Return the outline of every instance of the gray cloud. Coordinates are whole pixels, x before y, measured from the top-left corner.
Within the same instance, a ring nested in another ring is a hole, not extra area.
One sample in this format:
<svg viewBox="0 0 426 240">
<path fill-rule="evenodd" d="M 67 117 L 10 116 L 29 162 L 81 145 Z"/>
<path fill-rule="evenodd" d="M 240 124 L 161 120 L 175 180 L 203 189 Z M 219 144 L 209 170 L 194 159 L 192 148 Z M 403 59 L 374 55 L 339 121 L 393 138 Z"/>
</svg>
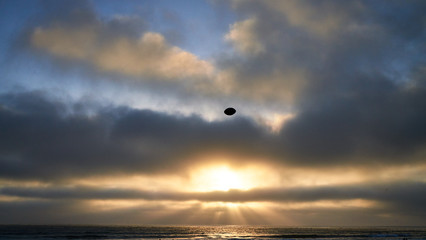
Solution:
<svg viewBox="0 0 426 240">
<path fill-rule="evenodd" d="M 424 219 L 420 218 L 411 218 L 399 217 L 397 221 L 393 218 L 384 217 L 380 215 L 387 214 L 387 210 L 370 210 L 354 208 L 348 209 L 311 208 L 304 210 L 295 210 L 273 209 L 276 213 L 286 217 L 278 218 L 265 217 L 262 212 L 257 211 L 248 207 L 240 209 L 240 213 L 243 219 L 235 219 L 233 210 L 226 207 L 220 207 L 204 208 L 199 204 L 191 204 L 183 209 L 177 210 L 163 204 L 133 207 L 92 212 L 83 205 L 76 202 L 68 202 L 25 201 L 23 202 L 14 202 L 0 203 L 0 223 L 5 224 L 33 224 L 35 218 L 38 224 L 129 224 L 178 224 L 205 225 L 252 224 L 279 224 L 289 223 L 292 225 L 296 223 L 301 226 L 339 226 L 357 224 L 358 226 L 367 225 L 380 225 L 384 223 L 388 225 L 414 225 Z M 324 219 L 329 221 L 326 225 Z"/>
<path fill-rule="evenodd" d="M 81 203 L 70 201 L 63 202 L 59 201 L 49 202 L 43 200 L 38 201 L 4 202 L 0 203 L 0 224 L 33 224 L 35 218 L 38 224 L 134 224 L 174 224 L 209 225 L 249 224 L 262 225 L 266 223 L 274 225 L 281 224 L 304 226 L 358 226 L 397 226 L 406 225 L 414 226 L 424 221 L 424 216 L 408 216 L 395 211 L 391 211 L 387 208 L 371 209 L 351 207 L 340 209 L 324 207 L 310 207 L 306 209 L 292 209 L 270 208 L 282 218 L 274 216 L 265 216 L 264 212 L 248 207 L 242 207 L 239 211 L 240 216 L 236 219 L 234 209 L 219 206 L 210 208 L 204 208 L 199 203 L 191 204 L 182 209 L 176 210 L 165 204 L 159 204 L 106 210 L 93 212 Z"/>
<path fill-rule="evenodd" d="M 357 199 L 378 201 L 383 203 L 387 203 L 401 207 L 415 209 L 419 210 L 426 199 L 426 184 L 421 182 L 384 182 L 386 183 L 368 184 L 361 184 L 339 185 L 307 187 L 277 188 L 265 188 L 246 190 L 214 191 L 210 192 L 185 192 L 163 191 L 151 191 L 117 188 L 106 189 L 91 187 L 78 186 L 72 187 L 6 187 L 0 188 L 1 195 L 28 198 L 55 199 L 62 199 L 66 200 L 77 199 L 129 199 L 152 200 L 188 201 L 195 200 L 205 202 L 313 202 L 323 200 L 350 200 Z"/>
<path fill-rule="evenodd" d="M 372 158 L 385 158 L 390 162 L 404 161 L 404 156 L 423 149 L 426 138 L 426 130 L 422 123 L 426 118 L 426 113 L 420 109 L 426 108 L 426 92 L 424 88 L 412 89 L 406 89 L 398 87 L 393 83 L 382 79 L 365 79 L 360 78 L 357 86 L 353 86 L 353 91 L 342 95 L 325 97 L 305 106 L 303 111 L 282 130 L 281 134 L 285 146 L 288 146 L 288 150 L 309 158 L 328 158 L 332 161 L 341 161 L 344 156 L 354 156 L 367 161 Z"/>
<path fill-rule="evenodd" d="M 416 72 L 426 66 L 426 54 L 423 42 L 426 40 L 424 11 L 426 6 L 422 1 L 411 1 L 403 3 L 392 0 L 389 5 L 379 1 L 347 1 L 343 3 L 336 1 L 236 1 L 236 10 L 247 19 L 256 19 L 256 24 L 249 29 L 242 28 L 241 31 L 249 31 L 250 40 L 256 39 L 264 48 L 262 52 L 256 55 L 248 56 L 242 61 L 238 58 L 223 59 L 225 68 L 235 73 L 236 80 L 245 86 L 241 91 L 247 91 L 255 95 L 263 88 L 266 94 L 265 98 L 278 99 L 290 92 L 293 97 L 292 103 L 297 115 L 285 125 L 280 134 L 280 143 L 284 155 L 288 156 L 287 161 L 295 161 L 321 165 L 326 161 L 338 164 L 352 158 L 353 163 L 357 161 L 374 161 L 378 158 L 384 158 L 390 162 L 405 161 L 407 155 L 423 149 L 426 133 L 422 123 L 426 118 L 423 110 L 426 102 L 424 85 L 417 84 L 422 77 L 416 76 Z M 393 18 L 392 23 L 385 19 Z"/>
<path fill-rule="evenodd" d="M 247 164 L 257 158 L 270 163 L 300 166 L 323 166 L 356 165 L 361 166 L 372 161 L 385 164 L 402 164 L 422 162 L 421 156 L 426 134 L 423 121 L 426 117 L 423 113 L 425 103 L 423 90 L 414 89 L 407 92 L 392 91 L 391 96 L 375 100 L 374 94 L 361 97 L 351 98 L 327 104 L 321 108 L 307 110 L 288 122 L 278 135 L 270 134 L 251 120 L 239 117 L 224 121 L 214 122 L 207 122 L 196 116 L 187 117 L 167 115 L 147 110 L 139 110 L 127 108 L 99 108 L 93 116 L 78 112 L 70 113 L 69 106 L 62 103 L 49 100 L 38 93 L 14 94 L 1 96 L 0 126 L 3 130 L 0 139 L 0 174 L 1 178 L 20 179 L 55 179 L 125 173 L 168 173 L 185 168 L 197 163 L 208 154 L 228 154 L 230 163 Z"/>
<path fill-rule="evenodd" d="M 197 160 L 190 158 L 207 152 L 222 151 L 240 154 L 247 154 L 245 148 L 250 147 L 254 153 L 263 146 L 261 142 L 264 134 L 261 128 L 248 119 L 240 118 L 230 121 L 209 123 L 196 116 L 188 117 L 176 117 L 146 110 L 139 110 L 124 108 L 105 108 L 92 117 L 85 114 L 66 114 L 65 107 L 59 103 L 51 102 L 36 93 L 30 93 L 19 96 L 11 94 L 2 97 L 2 106 L 0 115 L 2 133 L 0 143 L 1 165 L 0 176 L 8 178 L 33 178 L 52 179 L 112 173 L 128 172 L 139 173 L 169 172 L 181 167 L 193 164 Z M 230 150 L 227 146 L 234 146 Z"/>
<path fill-rule="evenodd" d="M 316 98 L 324 96 L 331 100 L 336 94 L 344 94 L 349 91 L 357 91 L 351 87 L 361 81 L 368 88 L 370 81 L 362 80 L 380 78 L 384 74 L 390 75 L 399 82 L 410 68 L 425 64 L 425 50 L 424 46 L 425 34 L 424 12 L 426 5 L 420 1 L 399 2 L 392 0 L 389 4 L 378 1 L 347 1 L 343 3 L 336 1 L 236 1 L 236 9 L 245 19 L 256 19 L 256 24 L 251 29 L 241 28 L 241 32 L 254 37 L 242 39 L 239 46 L 244 46 L 254 39 L 265 48 L 263 53 L 241 59 L 232 57 L 223 61 L 223 67 L 234 72 L 236 81 L 243 86 L 241 90 L 257 95 L 260 89 L 265 89 L 264 98 L 280 99 L 287 94 L 293 95 L 297 103 L 309 101 L 316 102 Z"/>
<path fill-rule="evenodd" d="M 155 192 L 127 189 L 103 189 L 83 187 L 34 187 L 30 188 L 20 187 L 4 187 L 0 189 L 0 195 L 34 199 L 28 202 L 14 203 L 19 209 L 14 209 L 11 203 L 0 203 L 0 209 L 8 206 L 15 210 L 6 209 L 7 212 L 15 211 L 14 216 L 26 215 L 20 212 L 30 206 L 30 213 L 36 213 L 38 208 L 48 208 L 48 213 L 57 205 L 63 203 L 69 204 L 66 209 L 73 207 L 76 215 L 81 214 L 84 210 L 84 200 L 146 200 L 155 202 L 168 201 L 189 201 L 212 202 L 259 202 L 300 203 L 309 202 L 313 203 L 323 200 L 339 201 L 344 200 L 371 200 L 379 203 L 373 206 L 363 207 L 354 206 L 349 207 L 330 209 L 326 207 L 308 207 L 298 210 L 285 209 L 276 209 L 284 214 L 294 215 L 296 219 L 303 219 L 302 214 L 327 216 L 333 219 L 340 218 L 350 212 L 360 221 L 367 216 L 374 219 L 384 214 L 401 217 L 405 221 L 421 220 L 426 218 L 424 204 L 426 197 L 426 184 L 419 182 L 388 182 L 388 183 L 327 186 L 265 189 L 254 189 L 245 191 L 233 190 L 226 192 Z M 209 216 L 218 211 L 231 211 L 227 209 L 210 209 L 213 213 L 206 209 L 202 209 L 192 202 L 181 212 L 168 208 L 169 220 L 161 219 L 162 223 L 170 221 L 174 222 L 178 216 L 195 215 L 200 211 Z M 129 213 L 132 220 L 136 220 L 130 211 L 149 212 L 159 212 L 161 208 L 149 206 L 144 210 L 139 207 L 128 207 L 120 210 L 95 214 L 94 218 L 104 215 L 117 215 L 124 216 Z M 250 210 L 243 208 L 239 210 L 244 214 L 250 215 Z M 246 217 L 253 223 L 256 218 L 252 215 Z M 377 219 L 369 223 L 376 224 Z M 213 224 L 205 219 L 207 224 Z M 43 200 L 37 204 L 38 199 Z M 266 223 L 262 219 L 260 223 Z M 339 203 L 334 204 L 337 208 Z M 198 216 L 194 218 L 202 218 Z"/>
</svg>

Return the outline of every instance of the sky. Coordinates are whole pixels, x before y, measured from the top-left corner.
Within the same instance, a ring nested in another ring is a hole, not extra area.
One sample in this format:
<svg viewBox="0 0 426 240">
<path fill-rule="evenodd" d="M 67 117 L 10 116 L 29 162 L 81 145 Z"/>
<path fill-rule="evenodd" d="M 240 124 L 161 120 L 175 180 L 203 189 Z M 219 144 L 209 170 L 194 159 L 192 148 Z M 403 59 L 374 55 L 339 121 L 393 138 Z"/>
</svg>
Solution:
<svg viewBox="0 0 426 240">
<path fill-rule="evenodd" d="M 181 0 L 121 0 L 0 0 L 0 224 L 138 224 L 161 225 L 230 225 L 323 226 L 417 226 L 426 224 L 426 0 L 395 1 L 391 0 L 267 0 Z M 222 111 L 233 106 L 238 112 L 229 117 Z"/>
</svg>

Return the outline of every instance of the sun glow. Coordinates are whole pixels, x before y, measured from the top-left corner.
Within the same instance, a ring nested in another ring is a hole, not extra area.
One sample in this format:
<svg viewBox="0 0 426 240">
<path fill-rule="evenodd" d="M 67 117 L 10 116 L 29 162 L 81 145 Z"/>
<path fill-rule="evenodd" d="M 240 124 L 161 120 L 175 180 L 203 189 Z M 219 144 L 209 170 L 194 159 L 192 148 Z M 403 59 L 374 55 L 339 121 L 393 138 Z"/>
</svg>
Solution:
<svg viewBox="0 0 426 240">
<path fill-rule="evenodd" d="M 207 191 L 227 191 L 231 189 L 241 189 L 245 190 L 250 188 L 250 182 L 247 175 L 232 169 L 227 166 L 219 166 L 203 169 L 198 171 L 194 177 L 194 182 L 196 190 Z"/>
</svg>

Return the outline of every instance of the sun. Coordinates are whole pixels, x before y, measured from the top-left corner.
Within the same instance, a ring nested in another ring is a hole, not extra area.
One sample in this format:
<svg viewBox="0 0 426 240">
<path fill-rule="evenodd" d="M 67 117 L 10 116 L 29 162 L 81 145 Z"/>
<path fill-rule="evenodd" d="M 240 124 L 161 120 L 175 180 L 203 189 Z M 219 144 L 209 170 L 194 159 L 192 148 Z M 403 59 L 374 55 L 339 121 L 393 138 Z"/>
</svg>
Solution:
<svg viewBox="0 0 426 240">
<path fill-rule="evenodd" d="M 227 166 L 215 166 L 217 167 L 212 167 L 199 170 L 194 176 L 194 182 L 196 190 L 207 191 L 227 191 L 231 189 L 249 189 L 247 178 L 246 180 L 244 174 L 238 172 L 233 170 Z"/>
<path fill-rule="evenodd" d="M 218 159 L 215 163 L 200 165 L 193 168 L 188 172 L 189 174 L 184 188 L 188 191 L 198 191 L 203 192 L 216 191 L 243 190 L 243 191 L 258 188 L 276 186 L 280 184 L 281 180 L 279 173 L 276 170 L 264 165 L 258 164 L 239 166 L 230 165 Z"/>
</svg>

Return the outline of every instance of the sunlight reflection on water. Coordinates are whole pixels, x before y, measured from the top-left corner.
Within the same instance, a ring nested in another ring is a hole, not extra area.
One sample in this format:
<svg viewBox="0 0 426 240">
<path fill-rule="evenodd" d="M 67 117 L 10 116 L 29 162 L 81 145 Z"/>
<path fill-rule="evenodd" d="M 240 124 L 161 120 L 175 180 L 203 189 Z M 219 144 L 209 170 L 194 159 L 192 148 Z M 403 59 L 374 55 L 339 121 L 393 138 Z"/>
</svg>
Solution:
<svg viewBox="0 0 426 240">
<path fill-rule="evenodd" d="M 405 238 L 412 239 L 424 239 L 426 236 L 426 228 L 414 227 L 409 228 L 395 227 L 367 228 L 292 228 L 272 227 L 250 226 L 176 226 L 161 227 L 155 226 L 62 226 L 56 225 L 52 226 L 44 225 L 36 226 L 14 225 L 0 225 L 0 239 L 103 239 L 296 239 L 401 239 Z"/>
</svg>

